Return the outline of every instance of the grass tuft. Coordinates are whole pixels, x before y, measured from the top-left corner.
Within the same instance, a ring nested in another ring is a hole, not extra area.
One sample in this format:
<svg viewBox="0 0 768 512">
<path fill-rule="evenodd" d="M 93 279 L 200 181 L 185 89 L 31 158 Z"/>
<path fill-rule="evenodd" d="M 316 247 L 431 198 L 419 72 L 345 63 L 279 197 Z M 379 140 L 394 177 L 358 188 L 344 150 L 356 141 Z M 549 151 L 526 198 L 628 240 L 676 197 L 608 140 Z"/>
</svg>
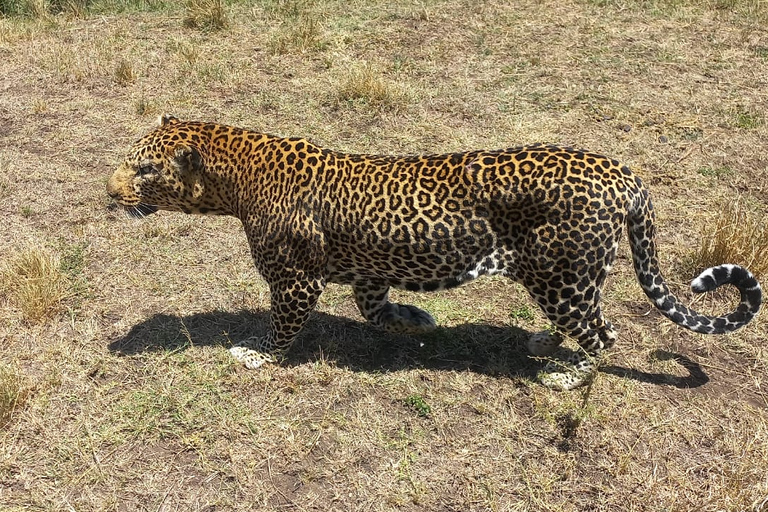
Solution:
<svg viewBox="0 0 768 512">
<path fill-rule="evenodd" d="M 186 15 L 184 19 L 184 26 L 191 28 L 195 28 L 210 31 L 216 31 L 228 28 L 229 22 L 223 0 L 188 0 L 186 6 Z"/>
<path fill-rule="evenodd" d="M 19 252 L 4 271 L 4 280 L 9 298 L 21 312 L 24 319 L 31 323 L 36 323 L 52 317 L 61 310 L 63 301 L 68 295 L 68 282 L 60 267 L 59 258 L 54 254 L 43 249 L 29 248 Z"/>
<path fill-rule="evenodd" d="M 149 99 L 142 93 L 139 97 L 135 99 L 133 103 L 134 109 L 137 115 L 142 116 L 157 115 L 160 111 L 156 101 Z"/>
<path fill-rule="evenodd" d="M 10 421 L 15 411 L 25 403 L 28 392 L 24 387 L 24 382 L 16 369 L 4 364 L 0 364 L 0 428 L 6 426 Z"/>
<path fill-rule="evenodd" d="M 32 107 L 32 112 L 36 114 L 40 114 L 45 112 L 48 110 L 48 106 L 47 101 L 43 98 L 38 98 L 33 101 Z"/>
<path fill-rule="evenodd" d="M 90 11 L 92 0 L 60 0 L 51 2 L 54 8 L 54 12 L 60 12 L 65 13 L 75 18 L 81 19 L 86 17 Z"/>
<path fill-rule="evenodd" d="M 13 413 L 25 402 L 27 395 L 27 390 L 24 389 L 22 378 L 16 370 L 4 364 L 0 364 L 0 427 L 4 427 L 12 419 Z"/>
<path fill-rule="evenodd" d="M 47 19 L 54 14 L 65 14 L 75 18 L 85 18 L 89 13 L 94 0 L 0 0 L 0 14 L 9 16 L 20 15 L 31 17 L 37 19 Z"/>
<path fill-rule="evenodd" d="M 135 82 L 136 78 L 136 73 L 131 63 L 124 59 L 121 59 L 118 64 L 115 70 L 115 80 L 118 85 L 125 86 Z"/>
<path fill-rule="evenodd" d="M 10 168 L 9 162 L 1 157 L 0 160 L 0 199 L 10 196 L 12 194 L 13 188 L 10 181 L 5 177 L 8 175 Z"/>
<path fill-rule="evenodd" d="M 340 103 L 356 104 L 361 103 L 385 110 L 400 110 L 408 104 L 408 96 L 402 88 L 384 78 L 381 72 L 369 65 L 365 65 L 352 69 L 338 87 L 337 92 L 337 97 Z"/>
<path fill-rule="evenodd" d="M 322 37 L 323 31 L 321 24 L 316 14 L 308 10 L 302 10 L 297 7 L 281 13 L 282 21 L 279 27 L 269 40 L 268 47 L 272 53 L 276 55 L 287 54 L 293 51 L 303 53 L 322 50 L 327 46 Z"/>
<path fill-rule="evenodd" d="M 46 0 L 26 0 L 19 3 L 23 6 L 21 12 L 36 19 L 46 19 L 50 17 L 50 3 Z"/>
<path fill-rule="evenodd" d="M 691 267 L 697 271 L 724 263 L 731 263 L 744 265 L 758 278 L 768 275 L 768 224 L 766 224 L 764 214 L 749 207 L 740 201 L 726 203 L 720 210 L 714 229 L 705 226 L 706 231 L 702 235 L 702 241 L 699 249 L 691 256 Z"/>
</svg>

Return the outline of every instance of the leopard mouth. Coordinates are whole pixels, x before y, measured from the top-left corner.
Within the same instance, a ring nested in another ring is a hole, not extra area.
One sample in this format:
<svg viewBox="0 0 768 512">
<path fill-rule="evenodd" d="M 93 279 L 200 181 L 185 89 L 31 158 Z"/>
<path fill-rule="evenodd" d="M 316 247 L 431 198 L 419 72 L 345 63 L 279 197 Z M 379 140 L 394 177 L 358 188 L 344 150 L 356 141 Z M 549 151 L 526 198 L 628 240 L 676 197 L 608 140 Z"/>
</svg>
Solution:
<svg viewBox="0 0 768 512">
<path fill-rule="evenodd" d="M 135 218 L 143 218 L 148 216 L 158 211 L 160 209 L 156 206 L 143 203 L 139 203 L 131 206 L 125 206 L 123 207 L 126 212 L 130 217 Z"/>
</svg>

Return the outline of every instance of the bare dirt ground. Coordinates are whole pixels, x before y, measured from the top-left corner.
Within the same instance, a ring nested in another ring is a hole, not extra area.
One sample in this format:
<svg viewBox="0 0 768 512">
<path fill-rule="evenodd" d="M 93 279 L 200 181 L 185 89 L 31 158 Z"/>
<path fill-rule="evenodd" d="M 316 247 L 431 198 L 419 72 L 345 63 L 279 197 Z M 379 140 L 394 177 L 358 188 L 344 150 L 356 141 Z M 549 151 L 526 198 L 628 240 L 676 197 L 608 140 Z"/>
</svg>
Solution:
<svg viewBox="0 0 768 512">
<path fill-rule="evenodd" d="M 535 141 L 567 143 L 621 158 L 645 179 L 656 201 L 663 266 L 678 295 L 704 312 L 722 312 L 734 306 L 732 293 L 693 298 L 686 285 L 696 272 L 690 257 L 727 204 L 740 200 L 759 213 L 768 206 L 768 16 L 764 4 L 745 2 L 500 1 L 346 2 L 331 0 L 266 0 L 225 4 L 226 27 L 212 31 L 184 4 L 140 2 L 123 12 L 106 7 L 47 16 L 0 17 L 0 219 L 0 369 L 15 376 L 17 399 L 0 433 L 0 510 L 227 511 L 231 510 L 626 511 L 768 511 L 768 328 L 763 316 L 736 334 L 714 338 L 683 331 L 657 314 L 637 285 L 625 246 L 607 286 L 605 310 L 622 334 L 590 389 L 556 393 L 535 383 L 541 363 L 528 357 L 521 341 L 548 324 L 520 286 L 503 279 L 482 279 L 455 291 L 421 295 L 399 292 L 395 297 L 432 311 L 441 328 L 420 338 L 386 335 L 362 323 L 348 289 L 332 286 L 285 364 L 249 371 L 235 364 L 226 350 L 232 342 L 265 329 L 268 291 L 253 268 L 238 220 L 162 213 L 138 222 L 110 207 L 104 184 L 132 141 L 152 127 L 161 112 L 243 126 L 285 136 L 303 136 L 337 150 L 374 153 L 419 153 L 505 147 Z M 57 261 L 68 287 L 58 308 L 39 321 L 24 317 L 10 269 L 20 253 L 43 250 Z"/>
</svg>

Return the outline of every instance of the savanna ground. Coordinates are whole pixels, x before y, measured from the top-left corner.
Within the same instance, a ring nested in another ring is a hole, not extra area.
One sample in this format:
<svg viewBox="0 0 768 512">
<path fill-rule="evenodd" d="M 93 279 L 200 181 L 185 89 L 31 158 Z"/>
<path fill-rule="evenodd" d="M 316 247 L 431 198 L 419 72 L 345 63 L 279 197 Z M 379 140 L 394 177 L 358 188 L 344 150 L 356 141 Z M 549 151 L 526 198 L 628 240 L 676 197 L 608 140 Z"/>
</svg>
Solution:
<svg viewBox="0 0 768 512">
<path fill-rule="evenodd" d="M 152 127 L 159 113 L 239 125 L 280 135 L 303 136 L 338 150 L 379 153 L 437 152 L 504 147 L 534 141 L 561 142 L 609 154 L 630 164 L 651 188 L 657 208 L 662 262 L 668 279 L 682 299 L 711 314 L 733 308 L 733 292 L 693 297 L 686 284 L 703 266 L 699 238 L 733 216 L 733 203 L 753 222 L 757 257 L 735 256 L 756 269 L 767 249 L 762 215 L 768 205 L 768 7 L 756 0 L 590 1 L 393 1 L 292 0 L 157 2 L 1 0 L 0 32 L 0 510 L 145 510 L 768 511 L 768 327 L 764 316 L 729 337 L 708 337 L 681 330 L 658 315 L 637 286 L 625 242 L 609 281 L 604 308 L 622 334 L 591 387 L 567 393 L 552 392 L 534 381 L 541 362 L 528 358 L 521 341 L 548 324 L 521 287 L 503 279 L 482 279 L 457 290 L 427 295 L 396 293 L 396 298 L 431 310 L 442 328 L 420 338 L 386 335 L 362 323 L 347 287 L 331 287 L 285 364 L 249 371 L 235 364 L 226 350 L 233 342 L 265 328 L 268 291 L 252 267 L 239 221 L 164 213 L 136 222 L 111 207 L 103 186 L 132 141 Z M 743 225 L 724 245 L 737 250 L 751 242 Z"/>
</svg>

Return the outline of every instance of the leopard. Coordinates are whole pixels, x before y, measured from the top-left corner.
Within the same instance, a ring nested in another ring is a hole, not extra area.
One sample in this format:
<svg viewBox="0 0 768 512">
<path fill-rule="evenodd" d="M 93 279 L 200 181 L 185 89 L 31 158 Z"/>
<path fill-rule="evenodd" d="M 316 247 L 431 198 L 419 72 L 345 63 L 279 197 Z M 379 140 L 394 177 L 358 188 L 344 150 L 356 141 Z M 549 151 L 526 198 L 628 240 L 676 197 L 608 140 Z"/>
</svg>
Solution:
<svg viewBox="0 0 768 512">
<path fill-rule="evenodd" d="M 564 145 L 536 143 L 503 149 L 403 156 L 346 153 L 327 149 L 303 137 L 284 137 L 211 122 L 182 120 L 164 113 L 155 128 L 135 142 L 107 182 L 107 194 L 134 217 L 145 217 L 160 210 L 193 214 L 233 216 L 241 220 L 256 269 L 269 286 L 270 307 L 267 333 L 234 342 L 229 350 L 236 361 L 250 369 L 283 361 L 329 283 L 351 285 L 357 307 L 365 321 L 387 332 L 414 336 L 437 328 L 434 318 L 422 308 L 390 301 L 391 288 L 422 292 L 450 289 L 483 276 L 500 275 L 521 283 L 552 325 L 548 329 L 528 335 L 522 343 L 542 366 L 537 375 L 542 384 L 555 390 L 569 390 L 592 382 L 604 353 L 618 341 L 618 331 L 604 317 L 601 307 L 603 288 L 626 228 L 635 276 L 644 293 L 662 315 L 681 327 L 703 334 L 726 334 L 747 325 L 758 313 L 763 299 L 760 284 L 744 266 L 723 263 L 705 270 L 691 282 L 692 292 L 701 293 L 732 284 L 740 293 L 738 308 L 722 316 L 706 316 L 682 304 L 660 272 L 654 211 L 648 189 L 629 167 L 610 157 Z M 563 340 L 575 340 L 578 349 L 560 357 Z"/>
</svg>

